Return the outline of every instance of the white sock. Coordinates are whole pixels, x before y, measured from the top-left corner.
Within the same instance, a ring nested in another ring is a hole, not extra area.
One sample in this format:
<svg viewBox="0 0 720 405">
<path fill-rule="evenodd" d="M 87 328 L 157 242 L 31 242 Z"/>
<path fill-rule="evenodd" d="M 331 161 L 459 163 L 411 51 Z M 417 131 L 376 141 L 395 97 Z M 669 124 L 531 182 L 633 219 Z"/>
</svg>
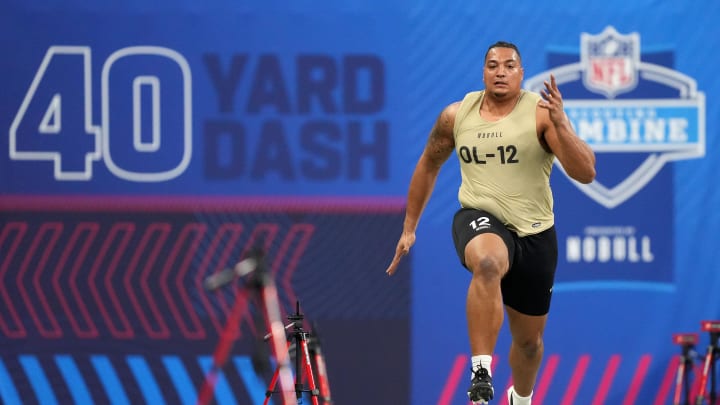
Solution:
<svg viewBox="0 0 720 405">
<path fill-rule="evenodd" d="M 510 390 L 512 397 L 513 402 L 512 405 L 531 405 L 532 391 L 529 396 L 525 397 L 523 397 L 516 393 L 516 392 L 513 385 L 510 389 Z"/>
<path fill-rule="evenodd" d="M 491 366 L 492 360 L 492 355 L 475 355 L 471 357 L 472 367 L 472 371 L 479 369 L 481 365 L 483 368 L 487 369 L 489 375 L 492 376 Z M 475 374 L 471 373 L 471 378 Z"/>
</svg>

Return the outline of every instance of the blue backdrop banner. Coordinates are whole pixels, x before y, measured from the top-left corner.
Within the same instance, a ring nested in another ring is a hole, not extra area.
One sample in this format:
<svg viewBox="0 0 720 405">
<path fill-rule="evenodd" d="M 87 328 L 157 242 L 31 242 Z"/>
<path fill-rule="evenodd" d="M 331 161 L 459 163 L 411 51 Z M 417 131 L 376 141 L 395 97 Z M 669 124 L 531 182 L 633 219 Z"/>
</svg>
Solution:
<svg viewBox="0 0 720 405">
<path fill-rule="evenodd" d="M 597 179 L 587 186 L 573 182 L 556 163 L 552 175 L 560 257 L 534 404 L 670 404 L 680 348 L 672 342 L 673 333 L 700 333 L 700 352 L 708 340 L 699 322 L 720 318 L 720 274 L 717 270 L 720 103 L 713 48 L 720 35 L 720 3 L 714 0 L 560 1 L 549 4 L 527 0 L 489 6 L 481 2 L 385 1 L 167 1 L 143 2 L 7 0 L 0 5 L 0 302 L 0 403 L 196 403 L 233 303 L 241 292 L 203 292 L 201 279 L 239 260 L 253 246 L 264 243 L 275 266 L 284 317 L 300 302 L 322 335 L 337 404 L 468 404 L 469 356 L 464 301 L 470 274 L 457 262 L 449 225 L 458 204 L 459 168 L 454 155 L 442 169 L 417 231 L 417 244 L 394 279 L 384 276 L 401 230 L 407 185 L 434 121 L 443 107 L 482 87 L 483 56 L 491 43 L 501 40 L 516 42 L 522 55 L 525 88 L 537 92 L 552 73 L 557 78 L 566 111 L 577 133 L 597 154 Z M 256 330 L 247 308 L 215 398 L 218 403 L 263 403 L 267 379 L 253 368 Z M 511 383 L 507 360 L 509 333 L 502 329 L 493 372 L 498 393 Z"/>
</svg>

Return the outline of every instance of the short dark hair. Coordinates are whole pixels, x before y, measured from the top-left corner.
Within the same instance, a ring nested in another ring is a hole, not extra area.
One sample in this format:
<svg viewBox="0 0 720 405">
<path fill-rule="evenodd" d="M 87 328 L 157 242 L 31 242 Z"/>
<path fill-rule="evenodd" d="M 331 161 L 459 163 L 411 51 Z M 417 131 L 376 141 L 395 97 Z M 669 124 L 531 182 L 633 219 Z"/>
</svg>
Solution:
<svg viewBox="0 0 720 405">
<path fill-rule="evenodd" d="M 485 60 L 486 60 L 490 50 L 497 47 L 508 48 L 513 49 L 517 54 L 520 61 L 522 61 L 521 55 L 519 50 L 517 46 L 514 44 L 510 42 L 502 41 L 497 41 L 497 42 L 489 46 L 489 47 L 486 52 L 485 56 Z"/>
</svg>

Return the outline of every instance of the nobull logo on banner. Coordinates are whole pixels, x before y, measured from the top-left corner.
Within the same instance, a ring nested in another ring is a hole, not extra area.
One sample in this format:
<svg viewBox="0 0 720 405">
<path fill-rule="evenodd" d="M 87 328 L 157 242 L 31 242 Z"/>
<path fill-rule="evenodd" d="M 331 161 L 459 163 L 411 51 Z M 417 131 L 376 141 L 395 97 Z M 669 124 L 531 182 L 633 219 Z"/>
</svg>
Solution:
<svg viewBox="0 0 720 405">
<path fill-rule="evenodd" d="M 641 59 L 641 39 L 639 33 L 620 34 L 611 26 L 598 34 L 581 34 L 580 61 L 554 67 L 527 80 L 526 87 L 538 92 L 550 73 L 554 74 L 563 93 L 565 109 L 578 135 L 587 142 L 599 155 L 610 154 L 618 161 L 626 157 L 634 162 L 629 172 L 606 179 L 599 173 L 597 181 L 587 185 L 573 183 L 585 194 L 604 207 L 613 209 L 635 195 L 670 161 L 698 158 L 705 155 L 705 98 L 693 78 L 660 63 L 669 61 L 661 55 L 647 55 L 656 62 Z"/>
</svg>

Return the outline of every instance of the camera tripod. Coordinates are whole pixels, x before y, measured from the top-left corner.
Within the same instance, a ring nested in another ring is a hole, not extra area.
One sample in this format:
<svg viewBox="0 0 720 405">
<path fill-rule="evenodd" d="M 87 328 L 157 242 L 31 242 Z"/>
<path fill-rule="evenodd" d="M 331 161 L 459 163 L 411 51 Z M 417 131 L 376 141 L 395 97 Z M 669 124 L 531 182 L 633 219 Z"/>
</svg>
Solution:
<svg viewBox="0 0 720 405">
<path fill-rule="evenodd" d="M 285 330 L 292 328 L 292 332 L 288 337 L 288 352 L 295 355 L 295 391 L 297 402 L 301 404 L 304 393 L 309 393 L 312 405 L 320 405 L 319 397 L 323 404 L 332 404 L 329 386 L 325 364 L 318 338 L 303 329 L 304 316 L 300 312 L 300 305 L 297 301 L 295 314 L 288 315 L 289 324 L 285 326 Z M 280 368 L 277 368 L 269 384 L 264 405 L 268 405 L 272 394 L 280 392 L 274 390 L 279 376 Z M 307 384 L 307 389 L 303 383 L 303 372 L 305 373 Z M 265 336 L 266 340 L 272 338 L 272 333 Z M 317 386 L 314 375 L 316 372 L 318 376 Z"/>
<path fill-rule="evenodd" d="M 701 321 L 701 330 L 710 334 L 710 342 L 706 352 L 700 384 L 696 398 L 696 405 L 703 405 L 705 400 L 708 399 L 708 405 L 718 405 L 719 403 L 716 388 L 716 363 L 720 358 L 720 321 Z M 710 391 L 706 399 L 706 394 L 708 383 L 708 378 L 710 381 Z"/>
<path fill-rule="evenodd" d="M 251 292 L 255 300 L 259 301 L 263 313 L 253 316 L 257 327 L 262 325 L 271 331 L 265 341 L 270 341 L 270 346 L 277 365 L 274 380 L 280 382 L 283 405 L 296 405 L 297 403 L 290 390 L 292 383 L 292 373 L 288 348 L 281 337 L 284 333 L 284 329 L 280 314 L 280 307 L 276 285 L 266 268 L 263 253 L 255 249 L 247 258 L 239 262 L 232 268 L 225 269 L 206 278 L 204 282 L 205 290 L 214 291 L 229 284 L 237 278 L 248 276 L 247 287 Z M 237 298 L 214 353 L 212 367 L 206 376 L 197 401 L 197 405 L 205 405 L 210 403 L 218 376 L 229 355 L 243 302 Z M 264 364 L 270 361 L 264 352 L 253 361 L 261 368 L 265 368 Z"/>
<path fill-rule="evenodd" d="M 693 370 L 694 360 L 697 355 L 695 350 L 695 346 L 698 342 L 698 333 L 687 333 L 683 334 L 673 334 L 673 342 L 681 347 L 681 353 L 679 358 L 673 403 L 673 405 L 691 405 L 690 401 L 691 393 L 691 385 L 690 376 Z M 681 404 L 681 396 L 683 401 Z"/>
</svg>

